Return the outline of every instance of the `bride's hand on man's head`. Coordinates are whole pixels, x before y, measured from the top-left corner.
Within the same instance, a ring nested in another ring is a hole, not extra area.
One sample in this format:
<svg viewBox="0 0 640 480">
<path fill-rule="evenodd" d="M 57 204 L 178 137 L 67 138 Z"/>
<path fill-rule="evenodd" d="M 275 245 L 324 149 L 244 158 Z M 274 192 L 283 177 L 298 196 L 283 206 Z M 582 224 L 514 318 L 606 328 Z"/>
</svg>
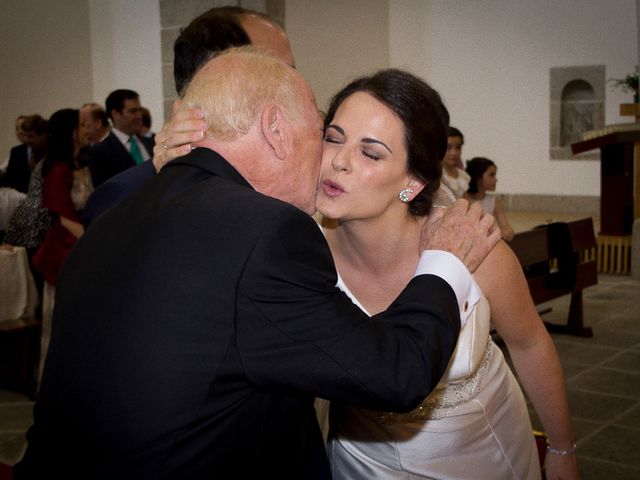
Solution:
<svg viewBox="0 0 640 480">
<path fill-rule="evenodd" d="M 157 173 L 168 162 L 178 157 L 188 154 L 192 148 L 192 143 L 202 140 L 207 127 L 202 110 L 196 109 L 178 111 L 181 104 L 180 99 L 174 102 L 172 117 L 165 123 L 160 131 L 156 134 L 155 141 L 153 161 L 154 166 Z"/>
</svg>

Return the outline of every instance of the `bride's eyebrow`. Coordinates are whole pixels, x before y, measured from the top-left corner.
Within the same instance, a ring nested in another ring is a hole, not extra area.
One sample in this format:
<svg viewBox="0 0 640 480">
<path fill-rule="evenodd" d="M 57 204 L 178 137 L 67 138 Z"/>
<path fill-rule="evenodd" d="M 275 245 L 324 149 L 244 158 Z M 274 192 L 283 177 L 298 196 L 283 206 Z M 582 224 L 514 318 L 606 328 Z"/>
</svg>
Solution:
<svg viewBox="0 0 640 480">
<path fill-rule="evenodd" d="M 379 140 L 370 137 L 366 137 L 361 140 L 362 143 L 371 144 L 380 144 L 392 154 L 394 152 L 385 143 Z M 326 130 L 333 129 L 342 135 L 345 135 L 344 129 L 339 126 L 334 124 L 331 124 L 326 127 Z"/>
<path fill-rule="evenodd" d="M 392 154 L 393 154 L 392 150 L 383 142 L 373 138 L 366 137 L 361 140 L 363 143 L 374 144 L 379 144 L 381 145 L 385 148 Z"/>
</svg>

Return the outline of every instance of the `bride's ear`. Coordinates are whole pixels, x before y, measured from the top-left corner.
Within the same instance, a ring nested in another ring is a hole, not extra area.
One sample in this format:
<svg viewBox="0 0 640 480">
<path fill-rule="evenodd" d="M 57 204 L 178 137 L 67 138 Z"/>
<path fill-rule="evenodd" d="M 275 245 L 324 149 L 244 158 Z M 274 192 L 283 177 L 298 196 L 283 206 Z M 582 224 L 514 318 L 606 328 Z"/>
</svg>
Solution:
<svg viewBox="0 0 640 480">
<path fill-rule="evenodd" d="M 421 192 L 424 187 L 426 186 L 426 182 L 422 180 L 418 179 L 412 176 L 407 186 L 409 188 L 413 190 L 416 194 L 416 195 Z"/>
</svg>

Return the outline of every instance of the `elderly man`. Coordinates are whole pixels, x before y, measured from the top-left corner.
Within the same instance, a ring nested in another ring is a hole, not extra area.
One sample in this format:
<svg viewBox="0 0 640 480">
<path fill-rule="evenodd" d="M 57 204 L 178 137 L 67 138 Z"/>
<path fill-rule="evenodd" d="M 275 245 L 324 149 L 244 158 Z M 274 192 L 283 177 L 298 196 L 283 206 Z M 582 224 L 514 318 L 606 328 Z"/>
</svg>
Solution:
<svg viewBox="0 0 640 480">
<path fill-rule="evenodd" d="M 313 212 L 321 151 L 321 121 L 308 85 L 298 73 L 283 62 L 247 48 L 232 49 L 206 64 L 196 75 L 184 97 L 185 107 L 202 107 L 207 121 L 207 135 L 190 154 L 172 162 L 138 191 L 97 219 L 72 252 L 60 277 L 51 345 L 25 456 L 15 469 L 15 479 L 52 477 L 101 479 L 212 478 L 331 478 L 313 406 L 316 396 L 377 409 L 406 410 L 416 406 L 438 382 L 456 342 L 465 302 L 473 302 L 472 280 L 463 263 L 473 269 L 500 237 L 488 231 L 493 220 L 458 209 L 446 214 L 423 247 L 455 253 L 426 252 L 448 260 L 461 274 L 454 282 L 450 265 L 432 274 L 417 274 L 388 311 L 369 318 L 335 287 L 337 276 L 327 243 L 309 213 Z"/>
<path fill-rule="evenodd" d="M 92 102 L 90 103 L 85 103 L 80 109 L 80 122 L 88 130 L 89 140 L 91 145 L 98 143 L 105 139 L 110 134 L 110 127 L 107 113 L 99 104 Z"/>
<path fill-rule="evenodd" d="M 196 71 L 212 56 L 230 47 L 250 44 L 272 53 L 288 64 L 293 66 L 293 57 L 287 36 L 282 28 L 266 15 L 240 7 L 226 6 L 212 8 L 193 20 L 180 34 L 174 44 L 174 77 L 176 90 L 181 98 Z M 153 159 L 119 173 L 101 185 L 90 197 L 84 211 L 82 220 L 86 229 L 103 212 L 137 190 L 169 160 L 188 153 L 190 149 L 190 141 L 202 139 L 202 129 L 206 127 L 199 112 L 184 111 L 179 114 L 162 129 L 166 131 L 162 138 L 166 140 L 167 136 L 171 135 L 174 141 L 185 143 L 186 145 L 162 143 L 162 147 L 154 148 Z M 196 131 L 179 131 L 185 127 Z"/>
</svg>

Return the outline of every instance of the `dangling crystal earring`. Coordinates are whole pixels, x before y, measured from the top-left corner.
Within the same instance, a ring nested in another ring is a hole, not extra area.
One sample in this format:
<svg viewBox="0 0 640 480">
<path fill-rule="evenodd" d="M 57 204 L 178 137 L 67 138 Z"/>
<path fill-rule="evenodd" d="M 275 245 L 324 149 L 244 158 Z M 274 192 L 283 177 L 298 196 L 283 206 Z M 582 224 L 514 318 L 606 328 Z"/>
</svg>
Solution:
<svg viewBox="0 0 640 480">
<path fill-rule="evenodd" d="M 409 194 L 410 196 L 413 192 L 414 191 L 410 188 L 405 188 L 399 192 L 398 196 L 400 200 L 404 203 L 408 203 L 410 201 Z"/>
</svg>

